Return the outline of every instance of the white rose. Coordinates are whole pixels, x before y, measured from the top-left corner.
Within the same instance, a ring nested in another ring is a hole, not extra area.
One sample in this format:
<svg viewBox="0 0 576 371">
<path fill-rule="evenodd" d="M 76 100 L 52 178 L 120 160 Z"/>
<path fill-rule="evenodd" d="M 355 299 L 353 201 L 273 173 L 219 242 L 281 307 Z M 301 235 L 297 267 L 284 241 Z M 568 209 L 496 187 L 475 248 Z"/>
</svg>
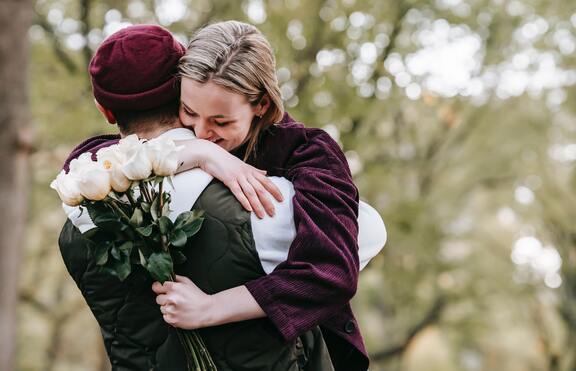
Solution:
<svg viewBox="0 0 576 371">
<path fill-rule="evenodd" d="M 158 137 L 151 140 L 146 143 L 148 153 L 155 174 L 161 176 L 166 176 L 173 175 L 177 169 L 179 164 L 178 153 L 185 147 L 181 146 L 176 146 L 175 142 L 171 139 L 162 137 Z"/>
<path fill-rule="evenodd" d="M 129 180 L 140 180 L 148 178 L 152 172 L 152 164 L 147 153 L 146 148 L 143 141 L 142 141 L 134 134 L 126 137 L 119 141 L 119 145 L 118 149 L 125 159 L 122 165 L 122 171 Z"/>
<path fill-rule="evenodd" d="M 93 162 L 91 153 L 85 152 L 87 153 L 82 153 L 78 158 L 74 159 L 70 162 L 69 169 L 69 174 L 73 175 L 79 172 L 84 166 Z"/>
<path fill-rule="evenodd" d="M 122 170 L 127 178 L 131 180 L 140 180 L 148 178 L 152 172 L 152 164 L 144 146 L 140 146 L 139 148 L 134 148 L 128 153 L 129 157 L 128 157 L 126 162 L 122 165 Z"/>
<path fill-rule="evenodd" d="M 109 172 L 104 167 L 101 163 L 97 162 L 91 160 L 91 154 L 87 153 L 83 153 L 77 160 L 73 160 L 70 165 L 70 175 L 76 178 L 78 188 L 81 194 L 87 199 L 95 201 L 101 200 L 105 198 L 111 190 L 111 185 Z"/>
<path fill-rule="evenodd" d="M 56 178 L 51 182 L 50 187 L 56 190 L 63 203 L 69 206 L 76 206 L 80 204 L 84 199 L 78 187 L 77 180 L 73 175 L 67 174 L 63 171 L 61 171 Z"/>
<path fill-rule="evenodd" d="M 124 192 L 131 186 L 131 180 L 128 179 L 122 170 L 122 168 L 126 160 L 125 152 L 124 154 L 118 144 L 100 149 L 97 153 L 98 160 L 109 173 L 111 186 L 114 191 L 119 192 Z"/>
</svg>

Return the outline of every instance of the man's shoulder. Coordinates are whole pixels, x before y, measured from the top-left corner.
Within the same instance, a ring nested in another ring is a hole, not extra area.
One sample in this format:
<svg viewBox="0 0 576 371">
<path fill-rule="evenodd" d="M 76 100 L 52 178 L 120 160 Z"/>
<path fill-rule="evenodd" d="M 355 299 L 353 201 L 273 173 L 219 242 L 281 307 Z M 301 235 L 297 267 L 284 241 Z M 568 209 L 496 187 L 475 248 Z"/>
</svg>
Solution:
<svg viewBox="0 0 576 371">
<path fill-rule="evenodd" d="M 246 211 L 235 197 L 233 193 L 221 182 L 215 179 L 203 190 L 195 204 L 194 209 L 203 211 L 208 215 L 219 220 L 224 223 L 236 225 L 241 225 L 250 221 L 250 212 Z"/>
<path fill-rule="evenodd" d="M 73 149 L 64 163 L 63 168 L 67 173 L 69 169 L 70 162 L 74 159 L 78 158 L 81 154 L 90 152 L 94 155 L 99 149 L 107 147 L 114 144 L 118 143 L 120 136 L 117 134 L 105 134 L 91 137 L 85 140 L 79 144 Z"/>
</svg>

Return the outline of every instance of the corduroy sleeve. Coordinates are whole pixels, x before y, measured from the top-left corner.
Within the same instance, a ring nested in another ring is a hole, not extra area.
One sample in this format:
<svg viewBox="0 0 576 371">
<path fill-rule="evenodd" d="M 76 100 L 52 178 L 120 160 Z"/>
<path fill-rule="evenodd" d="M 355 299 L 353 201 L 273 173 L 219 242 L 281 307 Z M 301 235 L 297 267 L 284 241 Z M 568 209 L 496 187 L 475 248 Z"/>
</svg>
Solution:
<svg viewBox="0 0 576 371">
<path fill-rule="evenodd" d="M 357 240 L 358 232 L 358 191 L 354 184 L 345 158 L 337 143 L 324 131 L 317 129 L 306 129 L 307 141 L 291 153 L 285 166 L 287 178 L 292 181 L 295 189 L 294 203 L 294 216 L 297 235 L 290 247 L 287 260 L 279 265 L 271 274 L 249 282 L 245 285 L 285 339 L 290 340 L 336 314 L 356 293 L 359 269 Z"/>
</svg>

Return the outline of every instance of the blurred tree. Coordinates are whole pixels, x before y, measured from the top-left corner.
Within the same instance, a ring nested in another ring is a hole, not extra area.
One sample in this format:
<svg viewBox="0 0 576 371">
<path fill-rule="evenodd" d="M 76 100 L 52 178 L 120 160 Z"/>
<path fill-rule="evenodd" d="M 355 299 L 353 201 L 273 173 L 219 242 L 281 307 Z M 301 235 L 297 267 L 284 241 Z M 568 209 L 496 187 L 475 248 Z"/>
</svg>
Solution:
<svg viewBox="0 0 576 371">
<path fill-rule="evenodd" d="M 27 87 L 28 43 L 27 32 L 31 23 L 32 9 L 32 1 L 9 0 L 3 2 L 0 10 L 0 126 L 2 130 L 0 134 L 0 205 L 2 212 L 0 219 L 0 334 L 0 370 L 13 370 L 15 355 L 15 345 L 17 318 L 18 283 L 21 251 L 28 201 L 28 155 L 31 145 L 28 109 Z"/>
<path fill-rule="evenodd" d="M 574 236 L 573 164 L 576 159 L 576 6 L 563 0 L 406 0 L 392 1 L 370 0 L 246 0 L 235 2 L 220 0 L 37 0 L 31 37 L 34 41 L 32 102 L 39 133 L 38 150 L 33 159 L 34 173 L 30 235 L 26 250 L 28 266 L 23 276 L 22 303 L 57 341 L 37 340 L 35 360 L 21 363 L 24 370 L 48 364 L 56 368 L 97 369 L 103 358 L 85 352 L 100 342 L 89 313 L 65 314 L 83 303 L 69 281 L 57 256 L 56 235 L 63 217 L 47 186 L 71 147 L 86 136 L 108 130 L 92 106 L 86 70 L 88 58 L 105 36 L 129 23 L 161 23 L 185 41 L 197 27 L 209 22 L 232 18 L 255 23 L 270 40 L 277 54 L 279 80 L 288 112 L 308 125 L 326 129 L 342 144 L 362 195 L 383 214 L 390 235 L 387 247 L 363 273 L 354 305 L 373 361 L 371 370 L 413 370 L 430 360 L 430 369 L 494 370 L 574 370 L 575 267 Z M 76 330 L 92 336 L 80 341 L 72 335 Z M 32 334 L 33 324 L 23 324 L 23 334 Z"/>
</svg>

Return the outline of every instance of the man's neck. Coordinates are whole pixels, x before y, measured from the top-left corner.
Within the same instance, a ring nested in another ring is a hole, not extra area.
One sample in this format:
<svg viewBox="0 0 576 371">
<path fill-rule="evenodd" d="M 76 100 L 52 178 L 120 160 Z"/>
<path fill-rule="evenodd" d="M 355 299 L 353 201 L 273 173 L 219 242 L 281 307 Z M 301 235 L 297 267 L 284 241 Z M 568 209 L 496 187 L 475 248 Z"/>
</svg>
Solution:
<svg viewBox="0 0 576 371">
<path fill-rule="evenodd" d="M 135 134 L 141 139 L 152 139 L 159 136 L 165 132 L 169 130 L 182 127 L 181 125 L 175 125 L 171 126 L 158 126 L 152 127 L 147 130 L 142 130 L 136 131 L 132 133 L 126 133 L 120 132 L 121 139 L 131 134 Z"/>
</svg>

